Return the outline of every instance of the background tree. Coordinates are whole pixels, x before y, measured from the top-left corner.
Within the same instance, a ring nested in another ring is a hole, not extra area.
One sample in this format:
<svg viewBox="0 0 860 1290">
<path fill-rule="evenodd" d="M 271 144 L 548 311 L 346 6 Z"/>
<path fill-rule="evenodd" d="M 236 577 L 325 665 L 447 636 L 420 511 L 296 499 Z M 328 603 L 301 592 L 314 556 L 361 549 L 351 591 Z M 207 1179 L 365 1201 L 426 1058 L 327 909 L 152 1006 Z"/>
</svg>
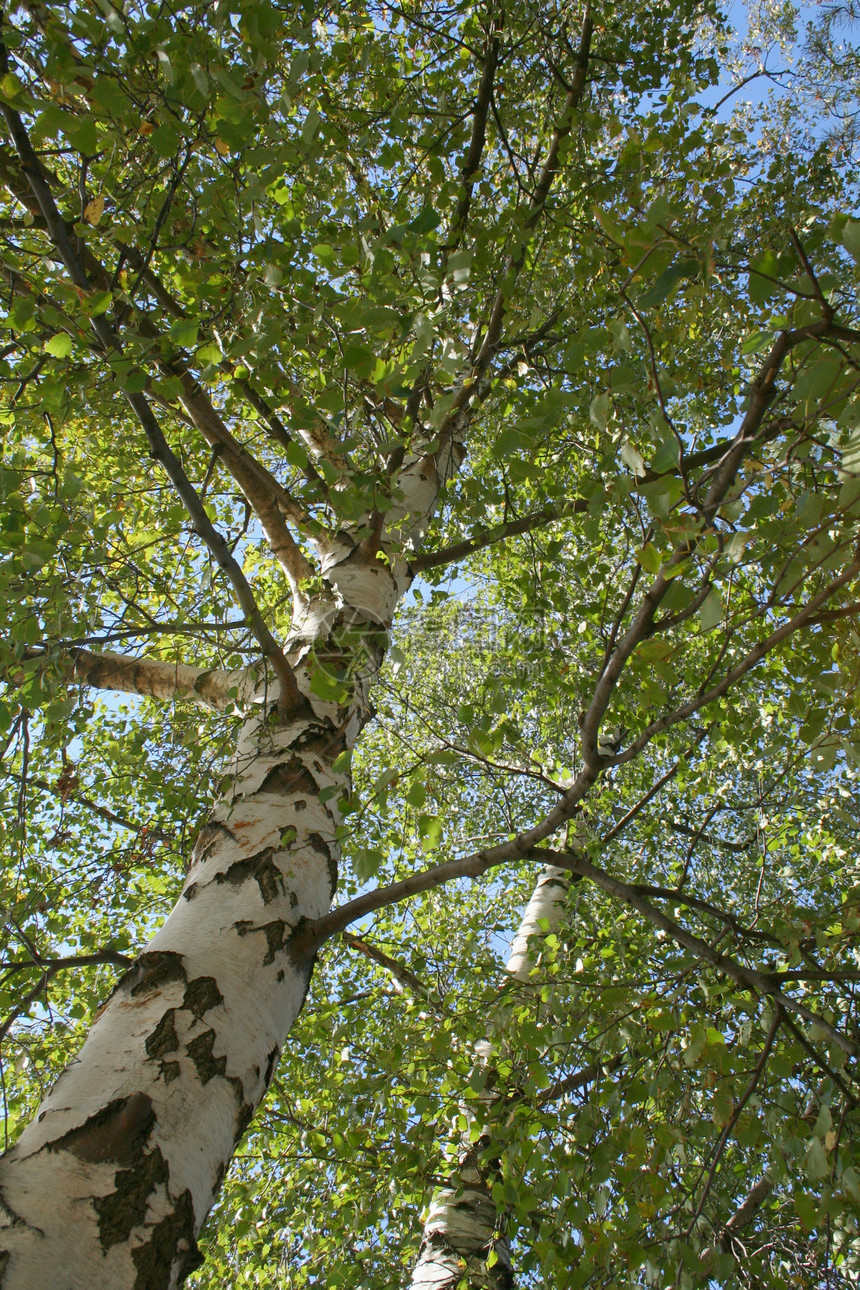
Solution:
<svg viewBox="0 0 860 1290">
<path fill-rule="evenodd" d="M 3 19 L 3 271 L 8 288 L 3 457 L 7 802 L 5 1096 L 9 1148 L 0 1166 L 5 1286 L 176 1286 L 198 1265 L 197 1234 L 263 1093 L 274 1096 L 237 1164 L 199 1283 L 382 1285 L 414 1262 L 424 1199 L 454 1176 L 465 1133 L 519 1277 L 548 1285 L 690 1283 L 717 1277 L 770 1285 L 851 1275 L 857 1213 L 855 959 L 857 444 L 853 131 L 813 124 L 809 93 L 831 69 L 824 102 L 849 111 L 855 71 L 834 11 L 793 48 L 792 15 L 755 14 L 750 39 L 774 35 L 800 59 L 793 90 L 770 112 L 742 106 L 736 119 L 701 105 L 737 54 L 718 12 L 698 6 L 337 6 L 286 11 L 241 5 L 18 10 Z M 578 876 L 566 932 L 547 934 L 534 988 L 511 1000 L 491 1097 L 473 1052 L 498 1004 L 499 954 L 538 870 L 549 862 Z M 466 558 L 480 609 L 439 611 L 447 569 Z M 405 638 L 394 612 L 409 589 L 432 603 Z M 243 1234 L 269 1221 L 272 1235 L 245 1260 Z M 281 1058 L 319 955 L 311 1002 Z M 93 698 L 98 688 L 137 696 L 130 708 Z M 494 1273 L 495 1233 L 477 1282 Z"/>
</svg>

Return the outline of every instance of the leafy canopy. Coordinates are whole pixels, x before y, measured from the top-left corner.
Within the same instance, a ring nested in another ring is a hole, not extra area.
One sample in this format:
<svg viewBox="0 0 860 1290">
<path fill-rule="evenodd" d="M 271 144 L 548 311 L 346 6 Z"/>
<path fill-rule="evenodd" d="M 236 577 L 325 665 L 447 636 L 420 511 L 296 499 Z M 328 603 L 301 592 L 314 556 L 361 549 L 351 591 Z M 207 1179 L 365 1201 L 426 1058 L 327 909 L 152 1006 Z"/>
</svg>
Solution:
<svg viewBox="0 0 860 1290">
<path fill-rule="evenodd" d="M 187 701 L 107 700 L 71 682 L 65 660 L 82 646 L 213 668 L 260 667 L 261 634 L 229 574 L 156 461 L 134 413 L 144 397 L 275 638 L 287 635 L 296 595 L 320 589 L 319 542 L 345 532 L 362 539 L 398 505 L 397 470 L 461 413 L 467 453 L 425 535 L 402 548 L 422 577 L 376 689 L 376 718 L 355 754 L 340 901 L 508 839 L 544 819 L 594 762 L 599 730 L 621 729 L 619 752 L 583 789 L 577 875 L 563 931 L 541 945 L 532 989 L 504 984 L 500 964 L 537 870 L 533 859 L 383 904 L 323 951 L 306 1007 L 260 1119 L 248 1135 L 205 1235 L 209 1261 L 194 1285 L 387 1286 L 408 1278 L 428 1197 L 454 1168 L 464 1136 L 486 1153 L 488 1186 L 523 1285 L 825 1285 L 855 1280 L 860 1188 L 857 1131 L 857 584 L 858 426 L 856 59 L 843 6 L 805 16 L 788 5 L 751 13 L 746 48 L 713 5 L 426 4 L 262 5 L 30 5 L 3 18 L 3 178 L 2 517 L 4 819 L 3 1100 L 10 1138 L 79 1044 L 118 961 L 140 948 L 178 894 L 192 837 L 214 795 L 240 716 L 202 712 Z M 8 129 L 23 122 L 88 285 L 64 266 Z M 771 98 L 721 101 L 734 78 L 765 76 L 747 53 L 795 61 Z M 491 1015 L 506 1033 L 493 1099 L 474 1054 Z M 563 134 L 557 127 L 583 64 L 583 22 L 594 24 L 584 86 Z M 726 1226 L 753 1192 L 758 1200 L 733 1235 Z M 318 681 L 327 698 L 346 684 L 338 671 Z M 541 170 L 557 134 L 556 170 Z"/>
</svg>

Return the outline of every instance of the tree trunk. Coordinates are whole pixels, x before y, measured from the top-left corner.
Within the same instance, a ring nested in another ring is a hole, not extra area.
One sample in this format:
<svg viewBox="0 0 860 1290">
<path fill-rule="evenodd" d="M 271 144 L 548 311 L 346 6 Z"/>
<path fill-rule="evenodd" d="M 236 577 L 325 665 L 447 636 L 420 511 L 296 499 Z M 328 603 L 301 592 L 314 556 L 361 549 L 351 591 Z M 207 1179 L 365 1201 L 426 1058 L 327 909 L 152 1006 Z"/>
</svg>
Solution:
<svg viewBox="0 0 860 1290">
<path fill-rule="evenodd" d="M 448 1185 L 435 1193 L 425 1220 L 421 1245 L 410 1283 L 410 1290 L 455 1290 L 462 1285 L 472 1290 L 508 1290 L 514 1284 L 508 1240 L 500 1231 L 500 1216 L 490 1190 L 495 1161 L 491 1133 L 486 1132 L 476 1144 L 463 1144 L 457 1168 Z M 536 939 L 556 930 L 561 920 L 571 879 L 568 871 L 547 865 L 541 872 L 512 945 L 505 971 L 513 979 L 527 984 L 534 966 Z M 504 1042 L 504 1016 L 494 1016 L 488 1036 L 475 1047 L 479 1065 L 490 1067 L 494 1051 Z M 489 1085 L 485 1098 L 490 1105 L 499 1098 Z M 491 1250 L 496 1255 L 491 1267 L 487 1264 Z"/>
<path fill-rule="evenodd" d="M 242 727 L 228 788 L 197 839 L 187 879 L 173 911 L 101 1010 L 80 1054 L 57 1081 L 34 1120 L 0 1162 L 0 1284 L 6 1290 L 94 1290 L 173 1290 L 200 1261 L 195 1240 L 236 1147 L 270 1082 L 286 1035 L 303 1005 L 314 957 L 297 949 L 296 929 L 328 911 L 337 880 L 339 800 L 349 786 L 344 756 L 369 716 L 367 686 L 382 660 L 382 632 L 410 578 L 403 565 L 385 564 L 363 546 L 349 543 L 325 562 L 326 594 L 307 605 L 286 646 L 302 697 L 301 706 L 284 720 L 277 713 L 276 693 L 257 693 Z M 345 699 L 318 699 L 310 680 L 328 665 L 347 675 Z"/>
</svg>

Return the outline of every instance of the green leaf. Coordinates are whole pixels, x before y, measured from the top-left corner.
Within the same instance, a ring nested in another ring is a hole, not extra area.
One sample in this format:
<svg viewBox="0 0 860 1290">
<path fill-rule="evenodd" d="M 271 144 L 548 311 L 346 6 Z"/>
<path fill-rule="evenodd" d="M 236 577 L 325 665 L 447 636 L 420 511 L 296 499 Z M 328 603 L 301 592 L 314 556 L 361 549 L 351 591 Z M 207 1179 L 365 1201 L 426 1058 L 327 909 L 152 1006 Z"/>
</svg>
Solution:
<svg viewBox="0 0 860 1290">
<path fill-rule="evenodd" d="M 73 116 L 66 113 L 63 118 L 63 129 L 73 146 L 80 152 L 89 156 L 93 156 L 98 153 L 100 146 L 99 134 L 95 118 L 91 116 Z"/>
<path fill-rule="evenodd" d="M 163 125 L 157 128 L 148 138 L 148 143 L 159 156 L 165 158 L 175 158 L 181 146 L 181 136 L 170 126 Z"/>
<path fill-rule="evenodd" d="M 307 113 L 302 127 L 301 136 L 304 143 L 309 144 L 313 142 L 319 130 L 321 122 L 321 118 L 319 112 L 315 106 L 312 106 Z"/>
<path fill-rule="evenodd" d="M 172 323 L 169 329 L 169 334 L 172 340 L 179 346 L 185 348 L 191 348 L 196 345 L 199 327 L 198 322 L 194 319 L 179 319 Z"/>
<path fill-rule="evenodd" d="M 111 306 L 113 302 L 113 295 L 111 291 L 94 292 L 86 297 L 82 304 L 83 312 L 89 317 L 98 317 L 105 313 Z"/>
<path fill-rule="evenodd" d="M 438 816 L 424 814 L 419 817 L 418 824 L 418 833 L 422 847 L 426 851 L 430 851 L 436 848 L 440 843 L 442 834 L 442 822 Z"/>
<path fill-rule="evenodd" d="M 32 329 L 32 322 L 35 312 L 35 301 L 30 295 L 23 295 L 16 298 L 12 305 L 9 316 L 9 320 L 13 329 L 20 332 Z"/>
<path fill-rule="evenodd" d="M 772 333 L 768 331 L 756 331 L 746 338 L 741 346 L 740 351 L 742 355 L 747 355 L 761 352 L 769 347 L 772 341 Z"/>
<path fill-rule="evenodd" d="M 698 262 L 689 260 L 670 265 L 657 279 L 651 288 L 642 294 L 639 301 L 640 305 L 645 308 L 650 308 L 663 303 L 674 291 L 683 280 L 696 277 L 700 269 Z"/>
<path fill-rule="evenodd" d="M 417 234 L 425 234 L 437 228 L 442 221 L 441 215 L 431 206 L 426 206 L 416 218 L 411 221 L 408 227 L 413 232 Z"/>
<path fill-rule="evenodd" d="M 718 589 L 712 588 L 699 610 L 699 619 L 703 631 L 708 632 L 722 623 L 725 618 L 725 606 L 721 595 Z"/>
<path fill-rule="evenodd" d="M 595 396 L 591 401 L 589 413 L 591 421 L 596 425 L 598 429 L 605 430 L 608 422 L 610 410 L 610 399 L 608 393 L 602 393 Z"/>
<path fill-rule="evenodd" d="M 0 80 L 0 96 L 5 101 L 14 105 L 24 89 L 23 84 L 17 76 L 11 72 L 7 72 Z"/>
<path fill-rule="evenodd" d="M 663 558 L 659 550 L 652 545 L 654 544 L 647 543 L 636 552 L 636 557 L 644 570 L 649 574 L 656 575 L 661 567 Z"/>
<path fill-rule="evenodd" d="M 805 1171 L 809 1178 L 815 1180 L 825 1177 L 829 1168 L 826 1149 L 821 1139 L 813 1136 L 809 1141 L 804 1162 Z"/>
<path fill-rule="evenodd" d="M 73 344 L 71 337 L 65 333 L 59 333 L 45 342 L 44 348 L 47 353 L 59 358 L 65 358 L 72 352 Z"/>
<path fill-rule="evenodd" d="M 848 219 L 843 228 L 841 236 L 842 245 L 847 249 L 855 261 L 860 263 L 860 220 Z"/>
<path fill-rule="evenodd" d="M 817 1227 L 819 1216 L 819 1206 L 815 1197 L 807 1193 L 801 1193 L 795 1192 L 793 1199 L 794 1205 L 802 1228 L 807 1234 L 812 1232 Z"/>
<path fill-rule="evenodd" d="M 755 303 L 760 304 L 769 301 L 777 294 L 779 287 L 772 279 L 779 278 L 779 263 L 776 254 L 771 250 L 767 250 L 753 262 L 748 279 L 748 289 L 751 300 Z"/>
</svg>

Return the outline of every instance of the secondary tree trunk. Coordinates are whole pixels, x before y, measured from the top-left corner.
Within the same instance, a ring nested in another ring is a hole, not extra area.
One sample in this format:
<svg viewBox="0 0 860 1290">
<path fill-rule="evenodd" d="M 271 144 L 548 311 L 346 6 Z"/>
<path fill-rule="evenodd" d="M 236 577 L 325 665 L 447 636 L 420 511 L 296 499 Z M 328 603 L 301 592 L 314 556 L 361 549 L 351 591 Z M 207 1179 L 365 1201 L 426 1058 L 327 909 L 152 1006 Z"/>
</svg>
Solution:
<svg viewBox="0 0 860 1290">
<path fill-rule="evenodd" d="M 63 1072 L 30 1125 L 0 1163 L 0 1283 L 5 1290 L 173 1290 L 200 1261 L 195 1240 L 237 1144 L 271 1081 L 283 1042 L 305 999 L 313 958 L 295 948 L 297 928 L 328 911 L 337 880 L 339 800 L 349 784 L 342 754 L 353 745 L 369 714 L 366 689 L 382 658 L 382 633 L 410 579 L 403 564 L 380 562 L 372 549 L 345 541 L 324 563 L 325 594 L 306 606 L 286 646 L 304 701 L 286 720 L 279 718 L 275 693 L 258 693 L 243 724 L 228 787 L 197 840 L 186 882 L 174 910 L 104 1005 L 78 1058 Z M 310 679 L 322 666 L 347 675 L 347 699 L 316 698 Z"/>
<path fill-rule="evenodd" d="M 457 1168 L 448 1185 L 435 1193 L 425 1220 L 421 1245 L 410 1283 L 411 1290 L 454 1290 L 463 1285 L 472 1290 L 508 1290 L 514 1284 L 508 1240 L 500 1229 L 500 1216 L 491 1192 L 494 1159 L 491 1135 L 486 1133 L 477 1143 L 462 1145 Z M 539 939 L 559 927 L 570 882 L 570 872 L 547 865 L 541 872 L 512 945 L 505 972 L 513 979 L 527 983 L 533 969 Z M 489 1035 L 475 1047 L 480 1065 L 490 1067 L 494 1052 L 504 1041 L 504 1017 L 493 1017 Z M 490 1104 L 498 1098 L 491 1088 L 486 1095 Z M 491 1250 L 496 1255 L 492 1267 L 487 1264 Z"/>
</svg>

